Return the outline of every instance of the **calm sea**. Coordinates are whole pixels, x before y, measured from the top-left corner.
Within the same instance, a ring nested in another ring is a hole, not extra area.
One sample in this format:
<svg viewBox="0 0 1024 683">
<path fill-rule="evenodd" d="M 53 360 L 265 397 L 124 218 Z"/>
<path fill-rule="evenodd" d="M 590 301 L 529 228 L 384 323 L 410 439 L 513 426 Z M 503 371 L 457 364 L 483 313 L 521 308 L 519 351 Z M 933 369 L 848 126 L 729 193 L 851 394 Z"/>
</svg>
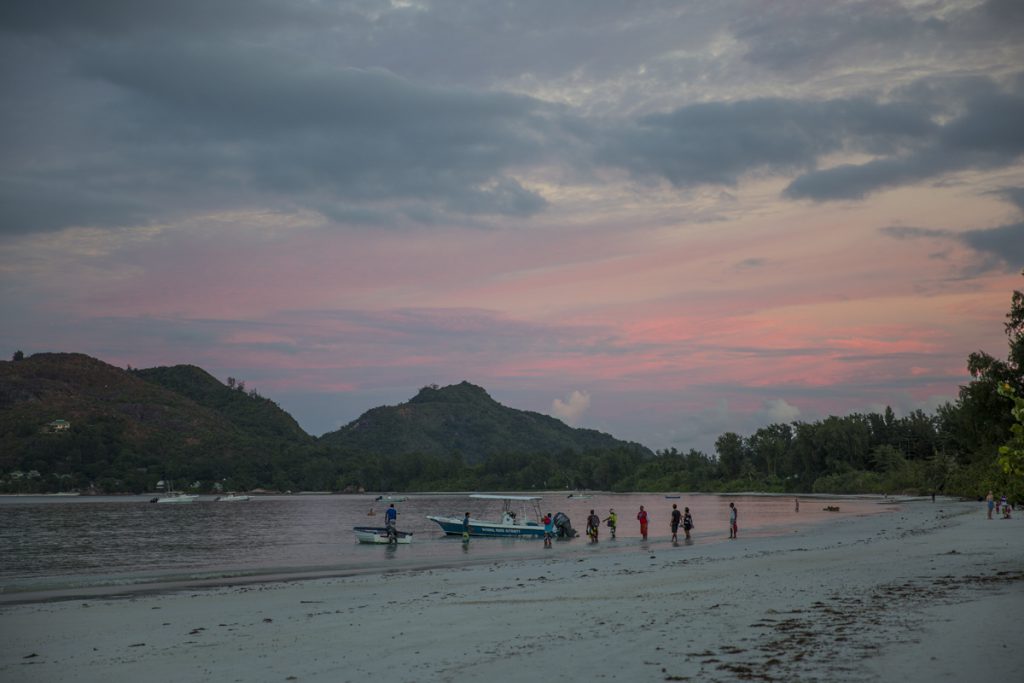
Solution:
<svg viewBox="0 0 1024 683">
<path fill-rule="evenodd" d="M 670 544 L 669 518 L 672 504 L 690 507 L 695 523 L 694 544 L 721 542 L 727 537 L 728 502 L 738 505 L 740 536 L 762 536 L 790 532 L 797 527 L 836 517 L 822 508 L 839 505 L 841 515 L 879 513 L 894 509 L 873 498 L 801 498 L 800 512 L 795 512 L 794 497 L 683 494 L 677 499 L 661 494 L 595 494 L 583 501 L 558 492 L 541 494 L 543 512 L 566 512 L 581 535 L 591 508 L 604 518 L 612 507 L 619 515 L 618 541 L 610 542 L 607 527 L 601 527 L 601 543 L 591 547 L 585 538 L 559 543 L 546 552 L 539 541 L 520 539 L 476 539 L 465 549 L 458 538 L 444 536 L 427 514 L 459 515 L 469 510 L 474 518 L 498 519 L 502 502 L 470 499 L 466 494 L 410 494 L 405 502 L 397 503 L 400 530 L 415 532 L 413 543 L 396 547 L 357 544 L 350 528 L 356 525 L 382 526 L 386 503 L 376 502 L 373 495 L 311 495 L 261 496 L 244 503 L 214 502 L 212 495 L 184 505 L 150 504 L 151 495 L 110 497 L 0 496 L 0 597 L 25 596 L 33 592 L 235 579 L 239 577 L 282 576 L 376 571 L 524 557 L 551 557 L 553 553 L 621 552 L 641 545 L 635 514 L 643 504 L 650 515 L 650 548 Z"/>
</svg>

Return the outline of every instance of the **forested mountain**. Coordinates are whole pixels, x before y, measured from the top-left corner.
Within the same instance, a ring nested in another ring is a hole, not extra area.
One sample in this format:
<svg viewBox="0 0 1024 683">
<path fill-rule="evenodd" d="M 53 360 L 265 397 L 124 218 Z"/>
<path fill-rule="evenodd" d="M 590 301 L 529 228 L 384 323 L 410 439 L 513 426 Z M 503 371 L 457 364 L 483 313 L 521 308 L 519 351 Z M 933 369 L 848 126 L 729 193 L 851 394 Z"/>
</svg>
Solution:
<svg viewBox="0 0 1024 683">
<path fill-rule="evenodd" d="M 82 354 L 44 353 L 0 364 L 0 477 L 7 490 L 54 490 L 96 487 L 106 490 L 151 490 L 159 478 L 255 485 L 272 457 L 292 453 L 316 442 L 271 400 L 226 387 L 202 370 L 188 366 L 140 371 L 124 370 Z"/>
<path fill-rule="evenodd" d="M 372 409 L 347 427 L 318 440 L 304 432 L 289 413 L 230 377 L 227 386 L 198 367 L 186 365 L 126 371 L 80 353 L 43 353 L 0 363 L 0 492 L 95 490 L 112 492 L 153 490 L 157 480 L 170 478 L 182 485 L 197 481 L 200 488 L 297 490 L 358 490 L 363 488 L 472 487 L 485 478 L 493 487 L 560 485 L 577 477 L 541 463 L 519 478 L 506 469 L 495 474 L 471 467 L 489 459 L 542 457 L 597 451 L 623 451 L 642 458 L 654 456 L 648 449 L 593 430 L 574 429 L 549 416 L 507 408 L 494 401 L 483 389 L 466 383 L 446 388 L 426 387 L 405 405 Z"/>
<path fill-rule="evenodd" d="M 610 435 L 593 430 L 572 428 L 559 420 L 543 414 L 509 408 L 493 400 L 483 388 L 466 382 L 441 388 L 435 386 L 423 387 L 415 397 L 400 405 L 374 408 L 339 430 L 324 435 L 321 439 L 325 445 L 378 456 L 393 455 L 459 456 L 466 464 L 474 465 L 499 454 L 552 455 L 566 451 L 577 452 L 592 450 L 627 449 L 649 457 L 654 454 L 640 444 L 619 441 Z"/>
<path fill-rule="evenodd" d="M 227 386 L 202 369 L 192 365 L 177 366 L 135 370 L 134 374 L 138 377 L 188 398 L 200 405 L 214 411 L 251 436 L 273 439 L 295 440 L 298 444 L 315 440 L 303 430 L 293 417 L 270 400 L 262 397 L 254 389 L 246 393 L 244 382 L 238 382 L 233 378 L 228 378 Z"/>
<path fill-rule="evenodd" d="M 695 491 L 752 490 L 786 492 L 859 493 L 940 492 L 977 497 L 991 489 L 1024 503 L 1024 293 L 1014 291 L 1005 327 L 1010 350 L 1005 361 L 983 352 L 972 353 L 965 364 L 973 379 L 961 388 L 958 398 L 929 415 L 919 410 L 900 418 L 891 410 L 764 426 L 748 437 L 729 431 L 718 438 L 714 454 L 671 449 L 655 453 L 596 431 L 574 429 L 546 415 L 503 407 L 481 388 L 465 382 L 447 387 L 428 386 L 404 404 L 374 408 L 339 430 L 315 440 L 273 402 L 229 378 L 227 386 L 194 365 L 126 371 L 81 354 L 38 354 L 0 363 L 0 492 L 39 492 L 69 490 L 108 492 L 151 491 L 159 478 L 197 483 L 196 490 L 269 488 L 279 490 L 518 490 L 564 488 Z"/>
</svg>

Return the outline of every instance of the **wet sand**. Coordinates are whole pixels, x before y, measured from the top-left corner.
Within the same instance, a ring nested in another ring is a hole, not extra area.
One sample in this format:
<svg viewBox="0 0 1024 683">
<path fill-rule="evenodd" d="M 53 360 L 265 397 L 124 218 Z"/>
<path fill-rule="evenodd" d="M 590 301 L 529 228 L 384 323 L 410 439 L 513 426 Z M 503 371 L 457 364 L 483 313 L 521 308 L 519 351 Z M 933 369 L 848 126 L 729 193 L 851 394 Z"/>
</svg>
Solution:
<svg viewBox="0 0 1024 683">
<path fill-rule="evenodd" d="M 904 502 L 899 512 L 856 517 L 837 513 L 833 522 L 776 536 L 731 541 L 672 545 L 666 535 L 644 543 L 628 538 L 629 552 L 604 552 L 608 538 L 575 554 L 398 572 L 172 591 L 128 597 L 67 600 L 0 606 L 0 679 L 15 681 L 366 681 L 462 681 L 619 680 L 938 681 L 995 678 L 1008 681 L 1024 667 L 1017 616 L 1024 612 L 1024 520 L 987 520 L 981 504 L 941 500 Z M 474 539 L 459 561 L 468 562 L 487 539 Z"/>
</svg>

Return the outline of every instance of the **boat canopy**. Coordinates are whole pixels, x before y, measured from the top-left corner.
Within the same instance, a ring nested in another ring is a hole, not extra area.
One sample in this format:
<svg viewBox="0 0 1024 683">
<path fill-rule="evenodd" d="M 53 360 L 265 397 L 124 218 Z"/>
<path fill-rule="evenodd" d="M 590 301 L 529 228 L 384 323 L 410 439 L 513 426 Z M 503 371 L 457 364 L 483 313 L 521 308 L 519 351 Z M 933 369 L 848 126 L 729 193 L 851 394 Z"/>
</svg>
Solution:
<svg viewBox="0 0 1024 683">
<path fill-rule="evenodd" d="M 502 495 L 485 494 L 469 494 L 471 498 L 483 499 L 502 500 L 533 501 L 538 501 L 543 499 L 541 497 L 529 496 Z"/>
</svg>

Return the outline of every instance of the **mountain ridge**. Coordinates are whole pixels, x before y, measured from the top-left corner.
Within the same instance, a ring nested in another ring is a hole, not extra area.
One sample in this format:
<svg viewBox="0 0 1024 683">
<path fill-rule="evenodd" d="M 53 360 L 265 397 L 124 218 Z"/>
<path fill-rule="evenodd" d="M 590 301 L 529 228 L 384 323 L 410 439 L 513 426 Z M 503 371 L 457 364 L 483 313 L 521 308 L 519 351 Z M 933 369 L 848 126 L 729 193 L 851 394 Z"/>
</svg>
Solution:
<svg viewBox="0 0 1024 683">
<path fill-rule="evenodd" d="M 507 407 L 494 400 L 482 387 L 464 381 L 447 387 L 426 386 L 408 401 L 397 405 L 373 408 L 340 429 L 320 436 L 321 442 L 347 449 L 358 449 L 378 455 L 399 455 L 417 453 L 432 455 L 459 454 L 471 465 L 494 455 L 531 453 L 553 455 L 566 450 L 577 452 L 585 450 L 622 448 L 653 456 L 650 450 L 640 444 L 619 440 L 608 434 L 594 430 L 574 428 L 551 416 Z"/>
<path fill-rule="evenodd" d="M 123 369 L 79 353 L 41 353 L 0 363 L 0 491 L 20 492 L 93 488 L 116 492 L 150 490 L 161 477 L 201 482 L 204 487 L 340 490 L 361 488 L 383 478 L 395 480 L 386 470 L 401 472 L 410 460 L 431 458 L 472 467 L 494 456 L 544 456 L 600 450 L 621 450 L 643 458 L 653 454 L 640 444 L 622 441 L 599 431 L 573 428 L 550 416 L 507 407 L 492 399 L 484 388 L 465 382 L 445 387 L 429 385 L 398 406 L 376 406 L 340 429 L 317 438 L 306 433 L 293 417 L 271 400 L 229 378 L 228 386 L 196 365 L 164 366 L 146 369 Z"/>
</svg>

